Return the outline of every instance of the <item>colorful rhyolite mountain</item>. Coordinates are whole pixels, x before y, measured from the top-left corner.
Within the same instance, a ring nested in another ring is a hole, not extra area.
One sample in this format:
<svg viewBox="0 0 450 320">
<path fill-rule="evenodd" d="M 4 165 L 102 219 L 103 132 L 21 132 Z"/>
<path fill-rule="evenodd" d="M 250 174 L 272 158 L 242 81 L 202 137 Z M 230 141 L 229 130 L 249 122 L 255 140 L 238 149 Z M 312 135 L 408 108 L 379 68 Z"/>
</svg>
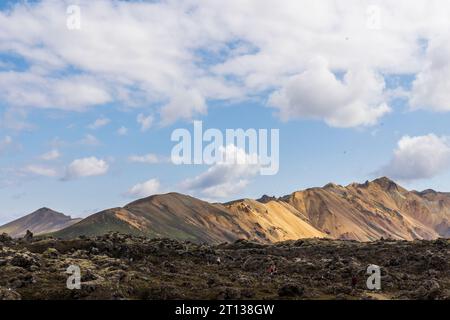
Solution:
<svg viewBox="0 0 450 320">
<path fill-rule="evenodd" d="M 153 196 L 135 201 L 122 208 L 109 209 L 92 215 L 78 222 L 53 233 L 54 237 L 71 238 L 82 235 L 91 236 L 99 235 L 112 231 L 152 237 L 164 237 L 201 242 L 217 243 L 239 239 L 247 239 L 262 242 L 272 242 L 303 238 L 323 237 L 363 241 L 369 241 L 384 238 L 411 240 L 418 239 L 433 239 L 441 237 L 450 237 L 450 193 L 442 193 L 431 190 L 420 192 L 407 190 L 387 178 L 380 178 L 370 182 L 345 186 L 329 184 L 321 188 L 313 188 L 295 192 L 289 195 L 279 198 L 264 196 L 259 200 L 244 199 L 222 204 L 210 203 L 185 195 L 174 193 Z"/>
</svg>

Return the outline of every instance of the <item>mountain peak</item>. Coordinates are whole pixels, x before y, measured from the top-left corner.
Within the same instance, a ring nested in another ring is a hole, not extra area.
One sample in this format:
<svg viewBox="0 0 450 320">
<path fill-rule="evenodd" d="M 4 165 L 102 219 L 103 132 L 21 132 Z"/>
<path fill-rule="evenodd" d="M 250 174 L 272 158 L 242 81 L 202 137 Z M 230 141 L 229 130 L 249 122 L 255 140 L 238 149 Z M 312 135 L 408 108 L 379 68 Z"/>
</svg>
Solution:
<svg viewBox="0 0 450 320">
<path fill-rule="evenodd" d="M 255 201 L 257 201 L 263 203 L 265 203 L 276 200 L 276 197 L 274 196 L 269 196 L 265 194 L 260 198 Z"/>
<path fill-rule="evenodd" d="M 192 196 L 176 192 L 168 192 L 170 193 L 159 194 L 155 194 L 150 196 L 135 200 L 131 202 L 124 206 L 124 208 L 127 208 L 134 205 L 149 203 L 164 202 L 168 202 L 168 203 L 181 200 L 185 200 L 187 201 L 195 199 L 195 200 L 202 201 L 199 199 L 193 198 Z"/>
<path fill-rule="evenodd" d="M 338 189 L 342 188 L 342 186 L 335 183 L 331 183 L 331 182 L 327 184 L 322 188 L 327 189 Z"/>
<path fill-rule="evenodd" d="M 47 207 L 43 207 L 41 208 L 40 208 L 33 212 L 34 213 L 49 212 L 49 211 L 53 212 L 57 212 Z"/>
<path fill-rule="evenodd" d="M 35 216 L 33 217 L 42 216 L 50 216 L 60 218 L 71 219 L 71 217 L 47 207 L 43 207 L 29 214 L 29 216 Z"/>
<path fill-rule="evenodd" d="M 372 181 L 372 183 L 379 185 L 382 188 L 388 190 L 395 188 L 399 188 L 398 187 L 397 183 L 387 177 L 381 177 Z"/>
<path fill-rule="evenodd" d="M 419 193 L 423 195 L 430 194 L 437 194 L 438 192 L 432 189 L 427 189 L 425 190 L 424 190 L 420 192 Z"/>
<path fill-rule="evenodd" d="M 28 229 L 35 234 L 42 234 L 56 231 L 64 228 L 81 220 L 79 219 L 73 219 L 69 216 L 46 207 L 43 207 L 29 214 L 8 223 L 4 225 L 0 226 L 0 233 L 6 233 L 13 237 L 22 237 Z"/>
</svg>

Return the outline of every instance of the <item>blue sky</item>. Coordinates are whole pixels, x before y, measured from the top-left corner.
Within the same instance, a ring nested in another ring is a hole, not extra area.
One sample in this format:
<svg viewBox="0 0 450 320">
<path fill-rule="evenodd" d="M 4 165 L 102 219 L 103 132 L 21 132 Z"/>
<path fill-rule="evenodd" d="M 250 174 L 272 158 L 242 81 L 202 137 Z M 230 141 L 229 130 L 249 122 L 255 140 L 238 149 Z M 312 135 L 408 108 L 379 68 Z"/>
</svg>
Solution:
<svg viewBox="0 0 450 320">
<path fill-rule="evenodd" d="M 280 196 L 301 189 L 333 182 L 341 184 L 360 182 L 386 174 L 412 189 L 432 188 L 449 192 L 450 146 L 449 142 L 450 98 L 450 63 L 445 53 L 450 53 L 445 26 L 450 6 L 444 2 L 432 2 L 424 9 L 424 1 L 412 1 L 413 6 L 379 2 L 380 25 L 367 25 L 369 2 L 354 1 L 346 5 L 331 1 L 316 5 L 287 1 L 273 10 L 257 1 L 241 5 L 237 2 L 218 3 L 197 1 L 168 2 L 99 1 L 75 1 L 81 9 L 81 30 L 69 30 L 66 26 L 68 1 L 11 1 L 0 4 L 0 99 L 0 224 L 44 206 L 75 216 L 84 216 L 109 207 L 121 206 L 143 195 L 179 191 L 212 201 L 222 201 L 265 194 Z M 204 128 L 280 129 L 280 168 L 278 174 L 271 176 L 240 174 L 235 169 L 202 165 L 173 165 L 169 160 L 172 147 L 171 134 L 176 127 L 192 130 L 192 120 L 202 120 Z M 222 177 L 195 189 L 189 190 L 184 182 L 207 175 L 212 171 Z M 130 162 L 130 156 L 153 156 L 151 163 Z M 142 126 L 141 118 L 148 118 L 147 128 Z M 216 194 L 210 188 L 223 190 Z"/>
</svg>

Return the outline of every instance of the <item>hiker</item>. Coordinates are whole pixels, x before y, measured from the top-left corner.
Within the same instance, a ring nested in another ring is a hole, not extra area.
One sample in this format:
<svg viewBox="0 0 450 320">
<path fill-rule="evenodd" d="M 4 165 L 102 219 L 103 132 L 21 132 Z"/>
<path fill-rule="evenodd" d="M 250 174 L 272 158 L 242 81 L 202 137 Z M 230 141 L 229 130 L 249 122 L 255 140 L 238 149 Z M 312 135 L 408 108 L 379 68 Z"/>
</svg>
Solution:
<svg viewBox="0 0 450 320">
<path fill-rule="evenodd" d="M 277 270 L 276 265 L 272 263 L 268 269 L 268 272 L 270 276 L 274 276 L 277 272 Z"/>
<path fill-rule="evenodd" d="M 216 262 L 219 266 L 221 264 L 221 260 L 220 257 L 217 257 Z"/>
<path fill-rule="evenodd" d="M 352 288 L 355 289 L 358 282 L 358 278 L 356 276 L 352 276 L 351 281 Z"/>
</svg>

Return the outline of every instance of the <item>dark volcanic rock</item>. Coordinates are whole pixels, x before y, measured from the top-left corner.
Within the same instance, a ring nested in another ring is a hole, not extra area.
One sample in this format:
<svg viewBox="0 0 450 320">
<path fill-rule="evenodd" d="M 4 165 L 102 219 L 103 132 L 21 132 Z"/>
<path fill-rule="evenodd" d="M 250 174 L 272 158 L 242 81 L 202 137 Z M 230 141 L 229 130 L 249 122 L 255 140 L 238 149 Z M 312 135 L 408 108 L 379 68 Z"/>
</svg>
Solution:
<svg viewBox="0 0 450 320">
<path fill-rule="evenodd" d="M 295 284 L 285 284 L 279 288 L 278 291 L 278 295 L 281 297 L 298 297 L 303 295 L 304 293 L 304 288 L 299 286 Z"/>
<path fill-rule="evenodd" d="M 241 298 L 241 291 L 235 288 L 226 287 L 224 288 L 220 288 L 217 296 L 216 299 L 221 300 L 236 300 Z"/>
<path fill-rule="evenodd" d="M 26 230 L 26 235 L 25 233 L 24 239 L 25 241 L 30 242 L 33 240 L 33 234 L 30 230 Z"/>
<path fill-rule="evenodd" d="M 11 265 L 19 267 L 26 269 L 30 269 L 33 265 L 38 265 L 37 261 L 31 256 L 27 254 L 24 254 L 20 253 L 15 255 L 14 256 L 10 262 Z"/>
<path fill-rule="evenodd" d="M 166 239 L 151 239 L 118 234 L 111 234 L 93 238 L 84 237 L 71 240 L 37 239 L 27 242 L 0 235 L 0 299 L 236 299 L 448 299 L 450 295 L 450 277 L 449 262 L 450 240 L 422 241 L 378 241 L 370 243 L 362 243 L 351 241 L 308 239 L 265 245 L 248 241 L 239 241 L 214 246 Z M 369 290 L 366 286 L 366 267 L 373 264 L 381 267 L 381 290 Z M 81 289 L 69 290 L 66 285 L 68 277 L 67 268 L 75 265 L 81 269 Z"/>
<path fill-rule="evenodd" d="M 10 243 L 12 242 L 12 238 L 7 234 L 6 233 L 2 233 L 1 235 L 0 233 L 0 243 Z"/>
<path fill-rule="evenodd" d="M 21 295 L 17 292 L 11 289 L 0 287 L 0 300 L 21 300 Z"/>
</svg>

